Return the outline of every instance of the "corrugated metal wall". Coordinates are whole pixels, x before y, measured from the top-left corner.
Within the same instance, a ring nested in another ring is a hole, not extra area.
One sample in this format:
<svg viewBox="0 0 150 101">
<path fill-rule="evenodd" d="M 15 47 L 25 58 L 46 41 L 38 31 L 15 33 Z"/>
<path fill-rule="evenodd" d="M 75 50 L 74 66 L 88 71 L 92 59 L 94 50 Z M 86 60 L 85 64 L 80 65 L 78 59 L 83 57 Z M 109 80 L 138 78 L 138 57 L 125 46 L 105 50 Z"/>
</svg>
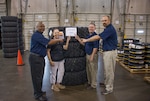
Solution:
<svg viewBox="0 0 150 101">
<path fill-rule="evenodd" d="M 139 38 L 144 42 L 150 42 L 148 39 L 150 38 L 150 10 L 149 3 L 150 5 L 150 0 L 45 0 L 41 2 L 41 0 L 28 0 L 27 11 L 26 16 L 25 14 L 24 30 L 25 40 L 26 49 L 28 50 L 30 46 L 29 43 L 30 34 L 35 28 L 35 24 L 40 20 L 44 22 L 46 26 L 47 30 L 49 27 L 58 26 L 72 25 L 75 26 L 87 26 L 91 21 L 95 21 L 97 28 L 97 32 L 100 33 L 103 29 L 103 27 L 100 20 L 101 20 L 101 16 L 106 15 L 104 14 L 111 15 L 112 17 L 112 22 L 115 27 L 117 28 L 117 32 L 119 28 L 125 33 L 127 38 Z M 12 7 L 11 12 L 12 10 L 12 15 L 17 15 L 17 13 L 20 13 L 20 0 L 16 0 L 16 2 L 12 2 Z M 22 10 L 24 13 L 25 4 L 24 0 L 22 0 Z M 137 30 L 141 30 L 139 29 L 144 30 L 144 33 L 138 34 L 137 35 Z M 118 31 L 118 40 L 119 38 L 120 40 L 120 35 Z M 45 35 L 47 35 L 47 33 L 45 30 Z"/>
<path fill-rule="evenodd" d="M 149 28 L 150 22 L 149 18 L 150 16 L 150 6 L 149 8 L 150 1 L 148 0 L 127 0 L 128 2 L 127 7 L 125 8 L 127 8 L 125 13 L 126 13 L 124 25 L 125 25 L 124 33 L 125 33 L 127 37 L 139 38 L 141 41 L 146 42 L 150 42 L 150 40 L 148 40 L 150 37 L 150 26 Z M 138 33 L 138 30 L 142 30 L 144 32 L 142 33 Z M 122 16 L 124 16 L 123 14 Z"/>
<path fill-rule="evenodd" d="M 75 7 L 76 7 L 75 10 L 76 12 L 75 19 L 77 19 L 75 23 L 76 26 L 88 26 L 88 24 L 92 21 L 94 21 L 97 27 L 97 30 L 96 30 L 98 33 L 102 31 L 104 27 L 103 26 L 101 23 L 101 21 L 100 21 L 102 16 L 105 15 L 110 15 L 111 11 L 111 0 L 93 0 L 95 1 L 88 0 L 85 2 L 84 0 L 80 1 L 82 0 L 76 0 Z"/>
<path fill-rule="evenodd" d="M 20 3 L 20 0 L 15 0 L 19 2 L 13 2 L 12 4 L 12 8 L 13 8 L 11 13 L 12 13 L 13 16 L 17 15 L 21 12 L 20 8 L 21 10 L 22 8 L 22 13 L 26 13 L 23 18 L 24 18 L 23 20 L 24 24 L 23 29 L 25 45 L 25 49 L 28 50 L 30 49 L 30 40 L 31 36 L 36 29 L 36 26 L 37 22 L 42 21 L 45 25 L 46 29 L 44 33 L 44 36 L 48 37 L 48 29 L 51 27 L 58 26 L 60 25 L 59 18 L 60 20 L 59 15 L 59 13 L 57 13 L 59 8 L 56 8 L 56 6 L 59 6 L 59 2 L 58 2 L 54 0 L 46 0 L 43 2 L 40 1 L 42 0 L 28 0 L 27 11 L 28 12 L 25 12 L 26 2 L 23 0 Z M 19 4 L 21 3 L 22 5 Z"/>
<path fill-rule="evenodd" d="M 45 35 L 47 38 L 48 34 L 48 30 L 50 27 L 59 26 L 59 17 L 57 13 L 27 13 L 24 20 L 24 29 L 25 45 L 25 49 L 28 50 L 30 49 L 30 40 L 31 36 L 36 29 L 36 26 L 37 22 L 42 21 L 43 21 L 44 25 L 45 23 L 45 28 L 46 28 L 44 33 L 44 37 Z"/>
</svg>

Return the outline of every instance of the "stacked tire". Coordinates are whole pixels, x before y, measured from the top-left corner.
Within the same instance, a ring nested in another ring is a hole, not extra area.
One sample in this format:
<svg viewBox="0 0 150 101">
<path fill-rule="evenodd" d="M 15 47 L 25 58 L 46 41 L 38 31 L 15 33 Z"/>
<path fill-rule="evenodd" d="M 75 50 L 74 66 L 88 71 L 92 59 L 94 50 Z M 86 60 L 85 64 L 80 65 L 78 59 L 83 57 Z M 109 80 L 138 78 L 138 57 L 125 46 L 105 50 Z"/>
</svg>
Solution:
<svg viewBox="0 0 150 101">
<path fill-rule="evenodd" d="M 123 48 L 124 52 L 123 58 L 123 62 L 125 65 L 129 65 L 129 59 L 130 51 L 129 53 L 130 48 L 129 50 L 129 44 L 136 43 L 140 41 L 136 39 L 132 39 L 128 38 L 130 39 L 124 39 L 124 44 Z"/>
<path fill-rule="evenodd" d="M 19 44 L 18 42 L 19 46 L 19 48 L 21 52 L 22 55 L 24 52 L 24 44 L 23 35 L 22 26 L 23 22 L 22 24 L 22 19 L 20 17 L 18 20 L 18 33 L 19 41 L 18 39 Z"/>
<path fill-rule="evenodd" d="M 146 66 L 144 67 L 149 68 L 150 68 L 150 43 L 147 43 L 145 46 L 145 64 Z"/>
<path fill-rule="evenodd" d="M 84 46 L 79 43 L 73 36 L 69 42 L 68 50 L 67 50 L 64 52 L 65 56 L 65 72 L 64 77 L 62 83 L 62 84 L 70 86 L 84 84 L 86 81 L 87 83 L 86 68 L 86 56 L 84 48 Z M 87 27 L 77 27 L 77 32 L 79 33 L 77 33 L 79 37 L 84 38 L 86 37 L 86 34 L 88 34 L 88 30 Z M 64 32 L 65 35 L 65 28 L 67 27 L 54 27 L 56 28 L 60 29 L 59 30 Z M 50 30 L 52 30 L 55 28 L 50 28 Z M 66 39 L 65 37 L 65 41 L 66 43 Z"/>
<path fill-rule="evenodd" d="M 124 39 L 124 47 L 123 48 L 124 52 L 123 59 L 123 63 L 126 65 L 128 65 L 129 59 L 129 44 L 133 43 L 133 39 Z"/>
<path fill-rule="evenodd" d="M 120 62 L 121 61 L 123 60 L 124 52 L 122 49 L 118 49 L 118 53 L 117 51 L 118 55 L 117 58 Z"/>
<path fill-rule="evenodd" d="M 1 30 L 2 34 L 1 32 L 2 40 L 2 49 L 4 54 L 2 55 L 6 58 L 10 58 L 17 57 L 17 53 L 19 46 L 19 35 L 18 30 L 19 32 L 18 27 L 18 18 L 14 16 L 2 16 L 1 19 Z"/>
<path fill-rule="evenodd" d="M 146 44 L 142 43 L 137 42 L 139 43 L 130 44 L 131 49 L 130 50 L 129 63 L 129 67 L 134 69 L 138 69 L 146 67 L 145 66 L 144 62 L 145 56 L 145 45 Z"/>
<path fill-rule="evenodd" d="M 128 65 L 128 61 L 129 53 L 129 43 L 126 43 L 125 41 L 124 45 L 124 49 L 123 62 L 125 65 Z"/>
</svg>

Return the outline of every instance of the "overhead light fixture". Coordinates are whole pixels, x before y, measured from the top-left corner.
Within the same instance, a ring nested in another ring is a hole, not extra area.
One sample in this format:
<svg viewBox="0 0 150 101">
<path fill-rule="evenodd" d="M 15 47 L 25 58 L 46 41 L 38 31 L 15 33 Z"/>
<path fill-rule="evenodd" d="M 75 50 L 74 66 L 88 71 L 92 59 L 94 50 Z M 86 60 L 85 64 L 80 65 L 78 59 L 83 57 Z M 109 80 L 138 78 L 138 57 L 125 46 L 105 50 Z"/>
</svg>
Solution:
<svg viewBox="0 0 150 101">
<path fill-rule="evenodd" d="M 144 32 L 144 30 L 137 30 L 138 35 L 139 34 L 143 34 Z"/>
</svg>

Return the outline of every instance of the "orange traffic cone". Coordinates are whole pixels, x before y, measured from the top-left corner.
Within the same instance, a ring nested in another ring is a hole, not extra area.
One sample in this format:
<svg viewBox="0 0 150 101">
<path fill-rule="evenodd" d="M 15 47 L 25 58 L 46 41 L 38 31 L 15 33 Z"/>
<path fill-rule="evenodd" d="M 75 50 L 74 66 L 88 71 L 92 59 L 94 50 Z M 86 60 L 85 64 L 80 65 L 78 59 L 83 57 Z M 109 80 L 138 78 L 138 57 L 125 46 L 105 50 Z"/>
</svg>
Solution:
<svg viewBox="0 0 150 101">
<path fill-rule="evenodd" d="M 17 61 L 17 65 L 20 66 L 24 65 L 21 54 L 20 50 L 18 48 L 18 52 Z"/>
</svg>

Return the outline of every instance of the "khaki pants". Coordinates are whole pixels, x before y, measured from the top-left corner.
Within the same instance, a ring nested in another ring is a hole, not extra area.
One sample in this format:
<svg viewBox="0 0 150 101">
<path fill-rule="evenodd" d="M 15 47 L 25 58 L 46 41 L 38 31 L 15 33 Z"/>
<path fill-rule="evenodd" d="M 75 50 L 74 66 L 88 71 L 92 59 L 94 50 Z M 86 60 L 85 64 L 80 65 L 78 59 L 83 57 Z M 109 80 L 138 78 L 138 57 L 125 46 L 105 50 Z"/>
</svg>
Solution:
<svg viewBox="0 0 150 101">
<path fill-rule="evenodd" d="M 94 58 L 92 62 L 89 61 L 90 55 L 86 55 L 86 67 L 88 82 L 88 84 L 91 84 L 91 87 L 96 88 L 97 84 L 97 77 L 98 63 L 98 54 L 96 54 L 95 53 Z"/>
<path fill-rule="evenodd" d="M 104 78 L 107 92 L 108 91 L 113 91 L 114 76 L 115 70 L 116 60 L 117 54 L 117 50 L 112 50 L 114 51 L 109 51 L 103 52 L 104 67 Z"/>
</svg>

